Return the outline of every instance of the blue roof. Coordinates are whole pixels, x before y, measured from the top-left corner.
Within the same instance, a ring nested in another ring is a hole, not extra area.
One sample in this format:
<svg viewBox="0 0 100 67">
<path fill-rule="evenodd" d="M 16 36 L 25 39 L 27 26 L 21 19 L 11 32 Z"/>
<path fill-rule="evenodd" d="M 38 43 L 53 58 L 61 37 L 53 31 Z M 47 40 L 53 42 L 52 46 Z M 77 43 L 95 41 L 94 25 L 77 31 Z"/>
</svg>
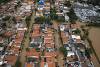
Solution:
<svg viewBox="0 0 100 67">
<path fill-rule="evenodd" d="M 43 5 L 44 5 L 44 0 L 40 0 L 38 3 L 38 4 Z"/>
</svg>

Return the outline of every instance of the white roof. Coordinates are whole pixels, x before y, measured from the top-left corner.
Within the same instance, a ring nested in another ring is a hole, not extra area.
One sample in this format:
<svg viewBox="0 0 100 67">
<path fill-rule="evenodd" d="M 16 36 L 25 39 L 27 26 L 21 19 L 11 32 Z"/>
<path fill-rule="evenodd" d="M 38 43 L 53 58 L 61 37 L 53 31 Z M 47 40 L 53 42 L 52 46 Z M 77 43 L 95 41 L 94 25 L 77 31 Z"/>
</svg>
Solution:
<svg viewBox="0 0 100 67">
<path fill-rule="evenodd" d="M 66 14 L 65 16 L 65 20 L 68 21 L 69 19 L 69 18 Z"/>
<path fill-rule="evenodd" d="M 68 50 L 70 50 L 70 48 L 68 47 L 65 48 Z"/>
<path fill-rule="evenodd" d="M 80 39 L 82 38 L 78 35 L 72 35 L 72 38 L 76 39 Z"/>
<path fill-rule="evenodd" d="M 76 54 L 72 51 L 68 51 L 67 56 L 68 57 L 75 55 Z"/>
<path fill-rule="evenodd" d="M 0 50 L 1 52 L 4 48 L 5 47 L 0 47 Z"/>
<path fill-rule="evenodd" d="M 4 64 L 3 63 L 3 61 L 0 61 L 0 65 Z"/>
<path fill-rule="evenodd" d="M 60 25 L 60 30 L 63 31 L 64 31 L 65 28 L 64 25 Z"/>
<path fill-rule="evenodd" d="M 17 28 L 17 30 L 27 30 L 27 28 Z"/>
<path fill-rule="evenodd" d="M 46 63 L 45 62 L 44 67 L 48 67 L 48 64 Z"/>
<path fill-rule="evenodd" d="M 68 9 L 69 8 L 64 6 L 64 9 Z"/>
<path fill-rule="evenodd" d="M 29 9 L 31 9 L 31 7 L 32 6 L 28 5 L 26 7 L 27 11 Z"/>
</svg>

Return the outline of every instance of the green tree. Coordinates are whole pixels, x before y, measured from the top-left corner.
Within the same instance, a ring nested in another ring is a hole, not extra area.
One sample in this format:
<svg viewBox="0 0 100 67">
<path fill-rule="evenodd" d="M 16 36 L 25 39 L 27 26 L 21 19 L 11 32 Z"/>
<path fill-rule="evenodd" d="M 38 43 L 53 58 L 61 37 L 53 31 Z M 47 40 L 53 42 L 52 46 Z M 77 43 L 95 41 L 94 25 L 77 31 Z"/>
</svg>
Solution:
<svg viewBox="0 0 100 67">
<path fill-rule="evenodd" d="M 81 32 L 78 28 L 75 30 L 71 32 L 74 32 L 75 34 L 79 34 L 79 36 Z"/>
<path fill-rule="evenodd" d="M 0 0 L 0 5 L 2 3 L 6 3 L 10 1 L 11 0 Z"/>
<path fill-rule="evenodd" d="M 85 48 L 85 54 L 89 60 L 91 58 L 90 53 L 87 48 L 86 50 Z"/>
<path fill-rule="evenodd" d="M 25 20 L 26 22 L 27 27 L 29 27 L 31 18 L 31 16 L 27 16 Z"/>
<path fill-rule="evenodd" d="M 65 22 L 65 17 L 63 16 L 59 17 L 58 17 L 57 21 L 60 22 Z"/>
<path fill-rule="evenodd" d="M 47 19 L 43 16 L 40 16 L 40 17 L 35 18 L 35 22 L 37 23 L 41 23 L 40 24 L 46 21 L 44 20 Z"/>
<path fill-rule="evenodd" d="M 71 23 L 75 23 L 78 18 L 75 13 L 72 7 L 67 14 L 69 17 L 69 19 Z"/>
<path fill-rule="evenodd" d="M 64 55 L 65 58 L 67 56 L 67 52 L 66 48 L 62 47 L 59 48 L 60 52 L 62 52 Z"/>
<path fill-rule="evenodd" d="M 57 16 L 55 8 L 51 8 L 50 11 L 50 16 L 52 20 L 58 19 L 58 14 Z"/>
<path fill-rule="evenodd" d="M 14 67 L 21 67 L 22 64 L 18 58 Z"/>
<path fill-rule="evenodd" d="M 41 0 L 35 0 L 35 3 L 39 2 Z"/>
<path fill-rule="evenodd" d="M 70 1 L 65 1 L 64 4 L 65 6 L 70 7 L 71 7 L 71 5 Z"/>
<path fill-rule="evenodd" d="M 11 16 L 7 16 L 2 19 L 4 21 L 8 21 L 9 20 Z"/>
<path fill-rule="evenodd" d="M 34 49 L 38 52 L 40 52 L 40 48 L 36 48 Z"/>
<path fill-rule="evenodd" d="M 26 51 L 30 51 L 30 49 L 28 48 L 26 48 Z"/>
</svg>

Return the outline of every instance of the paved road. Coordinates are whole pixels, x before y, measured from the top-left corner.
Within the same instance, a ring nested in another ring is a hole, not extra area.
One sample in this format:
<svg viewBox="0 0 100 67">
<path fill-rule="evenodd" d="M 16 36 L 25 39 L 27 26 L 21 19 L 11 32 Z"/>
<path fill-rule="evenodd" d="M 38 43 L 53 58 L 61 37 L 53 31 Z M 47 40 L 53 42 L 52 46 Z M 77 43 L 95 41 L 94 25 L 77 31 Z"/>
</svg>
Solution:
<svg viewBox="0 0 100 67">
<path fill-rule="evenodd" d="M 34 17 L 35 13 L 33 12 L 30 23 L 29 28 L 27 31 L 29 33 L 27 33 L 25 38 L 24 39 L 24 44 L 23 42 L 24 46 L 20 55 L 20 60 L 22 64 L 22 67 L 24 66 L 26 59 L 25 55 L 26 57 L 26 48 L 30 47 L 29 46 L 30 40 L 29 41 L 30 33 L 30 32 L 32 28 L 34 21 Z"/>
</svg>

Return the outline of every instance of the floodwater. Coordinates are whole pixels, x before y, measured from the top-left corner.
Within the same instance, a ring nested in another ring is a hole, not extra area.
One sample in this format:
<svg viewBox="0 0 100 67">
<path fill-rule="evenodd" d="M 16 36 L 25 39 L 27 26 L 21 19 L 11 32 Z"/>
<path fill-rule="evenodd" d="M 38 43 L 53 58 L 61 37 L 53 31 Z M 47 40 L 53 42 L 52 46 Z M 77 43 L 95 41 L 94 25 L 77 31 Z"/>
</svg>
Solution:
<svg viewBox="0 0 100 67">
<path fill-rule="evenodd" d="M 92 42 L 93 48 L 94 46 L 95 51 L 98 56 L 98 57 L 100 61 L 100 28 L 94 27 L 92 27 L 89 31 L 89 37 Z M 95 58 L 93 54 L 92 60 L 95 66 L 96 67 L 100 67 L 100 65 L 96 59 L 96 56 Z"/>
</svg>

